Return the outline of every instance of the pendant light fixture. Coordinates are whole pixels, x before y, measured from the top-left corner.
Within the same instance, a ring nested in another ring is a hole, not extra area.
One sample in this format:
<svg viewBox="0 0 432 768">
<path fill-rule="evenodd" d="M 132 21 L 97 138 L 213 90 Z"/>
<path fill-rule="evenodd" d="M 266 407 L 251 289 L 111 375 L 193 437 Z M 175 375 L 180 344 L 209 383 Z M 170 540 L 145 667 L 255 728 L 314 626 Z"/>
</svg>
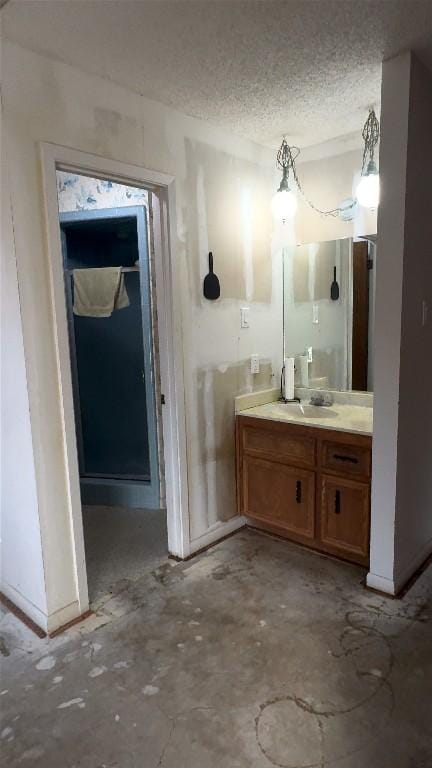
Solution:
<svg viewBox="0 0 432 768">
<path fill-rule="evenodd" d="M 292 169 L 294 174 L 294 162 L 300 151 L 297 147 L 289 147 L 284 137 L 277 155 L 276 165 L 282 170 L 282 178 L 278 189 L 271 201 L 271 208 L 275 220 L 284 223 L 289 219 L 293 218 L 297 209 L 297 200 L 296 196 L 289 186 L 289 170 Z"/>
<path fill-rule="evenodd" d="M 282 170 L 282 178 L 278 189 L 272 199 L 271 206 L 275 220 L 284 224 L 288 220 L 293 218 L 297 209 L 297 196 L 289 184 L 289 174 L 292 173 L 292 182 L 310 208 L 324 217 L 338 217 L 344 221 L 351 221 L 354 217 L 357 204 L 372 209 L 377 208 L 379 201 L 379 173 L 374 157 L 380 134 L 380 126 L 374 110 L 370 109 L 369 115 L 363 128 L 362 133 L 364 144 L 361 178 L 356 191 L 356 199 L 346 199 L 336 208 L 329 210 L 322 210 L 315 205 L 305 196 L 298 177 L 295 162 L 300 153 L 300 148 L 288 145 L 284 137 L 277 154 L 276 163 L 277 167 Z"/>
<path fill-rule="evenodd" d="M 374 158 L 375 148 L 379 140 L 380 130 L 379 122 L 373 109 L 371 109 L 363 129 L 362 135 L 364 140 L 364 147 L 361 179 L 357 187 L 356 193 L 357 199 L 360 205 L 367 208 L 374 209 L 378 208 L 380 187 L 378 170 Z"/>
<path fill-rule="evenodd" d="M 293 146 L 289 146 L 284 138 L 277 154 L 276 163 L 277 167 L 282 170 L 282 178 L 278 189 L 271 201 L 271 207 L 273 215 L 276 221 L 285 224 L 288 220 L 293 218 L 297 209 L 297 196 L 293 190 L 289 185 L 289 173 L 292 172 L 292 180 L 297 190 L 302 196 L 305 202 L 315 211 L 323 216 L 339 217 L 349 221 L 356 205 L 356 201 L 351 200 L 345 200 L 339 207 L 329 210 L 322 210 L 316 206 L 305 196 L 297 174 L 295 162 L 300 153 L 300 148 Z"/>
</svg>

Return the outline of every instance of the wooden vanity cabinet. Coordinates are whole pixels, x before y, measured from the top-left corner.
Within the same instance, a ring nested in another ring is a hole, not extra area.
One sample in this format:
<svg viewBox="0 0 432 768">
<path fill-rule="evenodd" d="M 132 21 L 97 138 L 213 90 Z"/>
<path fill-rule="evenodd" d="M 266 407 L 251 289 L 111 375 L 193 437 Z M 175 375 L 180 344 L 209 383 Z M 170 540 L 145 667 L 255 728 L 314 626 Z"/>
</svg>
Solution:
<svg viewBox="0 0 432 768">
<path fill-rule="evenodd" d="M 369 541 L 370 496 L 369 483 L 360 483 L 351 479 L 327 475 L 321 475 L 320 486 L 320 531 L 319 540 L 320 548 L 355 562 L 368 563 Z"/>
<path fill-rule="evenodd" d="M 268 524 L 274 524 L 283 529 L 288 535 L 297 540 L 313 540 L 315 536 L 315 478 L 313 472 L 268 460 L 251 456 L 245 454 L 243 462 L 243 474 L 244 506 L 249 516 Z"/>
<path fill-rule="evenodd" d="M 350 561 L 367 565 L 369 556 L 371 448 L 371 437 L 367 436 L 242 416 L 236 418 L 237 488 L 239 513 L 246 516 L 256 526 L 318 550 L 338 556 Z"/>
</svg>

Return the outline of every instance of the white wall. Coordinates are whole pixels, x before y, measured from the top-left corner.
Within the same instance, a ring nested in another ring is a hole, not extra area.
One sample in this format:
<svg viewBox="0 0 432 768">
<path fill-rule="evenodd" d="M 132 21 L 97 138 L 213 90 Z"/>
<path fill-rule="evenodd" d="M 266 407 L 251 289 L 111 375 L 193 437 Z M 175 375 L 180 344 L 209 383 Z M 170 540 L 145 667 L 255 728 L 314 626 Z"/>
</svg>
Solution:
<svg viewBox="0 0 432 768">
<path fill-rule="evenodd" d="M 374 384 L 374 423 L 372 501 L 371 561 L 367 584 L 394 594 L 432 549 L 432 487 L 430 470 L 432 453 L 431 356 L 432 342 L 430 317 L 427 327 L 422 327 L 421 301 L 426 298 L 431 306 L 431 209 L 430 176 L 432 169 L 431 131 L 432 125 L 432 78 L 409 52 L 384 63 L 382 91 L 381 198 L 378 223 L 379 252 L 376 277 Z"/>
<path fill-rule="evenodd" d="M 432 290 L 432 76 L 414 55 L 411 60 L 406 188 L 400 365 L 398 450 L 394 580 L 398 588 L 432 551 Z M 422 326 L 422 300 L 427 302 L 429 310 L 428 323 Z"/>
<path fill-rule="evenodd" d="M 27 385 L 24 358 L 12 223 L 10 215 L 10 201 L 6 174 L 2 167 L 1 281 L 1 475 L 1 538 L 2 542 L 1 573 L 1 590 L 35 621 L 43 624 L 43 618 L 46 613 L 46 600 L 41 538 L 40 534 Z"/>
<path fill-rule="evenodd" d="M 272 385 L 272 367 L 278 368 L 281 355 L 281 259 L 272 257 L 269 206 L 273 175 L 273 153 L 102 80 L 8 43 L 3 46 L 4 86 L 4 118 L 16 240 L 17 275 L 20 290 L 23 349 L 17 346 L 15 366 L 26 364 L 31 427 L 36 452 L 32 452 L 30 432 L 21 434 L 26 454 L 34 457 L 38 498 L 32 497 L 25 512 L 39 520 L 45 569 L 47 612 L 52 616 L 76 601 L 75 571 L 66 491 L 64 454 L 47 257 L 45 243 L 38 141 L 52 142 L 164 172 L 176 176 L 177 257 L 181 265 L 181 323 L 183 343 L 191 539 L 198 548 L 201 536 L 213 525 L 235 515 L 234 438 L 233 398 L 237 393 Z M 208 269 L 207 250 L 213 250 L 223 293 L 220 301 L 211 305 L 202 298 L 202 280 Z M 248 373 L 248 356 L 253 352 L 262 355 L 263 372 L 254 378 Z M 7 320 L 17 335 L 21 333 L 18 303 L 11 300 Z M 241 305 L 251 306 L 250 329 L 240 331 L 239 314 Z M 10 401 L 10 418 L 15 424 L 21 405 L 17 396 Z M 10 488 L 12 506 L 24 515 L 17 494 Z M 33 568 L 33 579 L 41 578 L 41 563 Z M 16 553 L 12 540 L 4 540 L 4 547 Z M 31 482 L 27 471 L 23 482 Z"/>
<path fill-rule="evenodd" d="M 381 197 L 378 216 L 379 256 L 376 267 L 375 308 L 374 381 L 374 420 L 370 571 L 367 582 L 372 586 L 393 593 L 394 541 L 396 486 L 401 314 L 404 238 L 406 163 L 408 128 L 410 57 L 406 55 L 384 63 L 383 71 L 381 111 L 381 140 L 380 163 Z"/>
</svg>

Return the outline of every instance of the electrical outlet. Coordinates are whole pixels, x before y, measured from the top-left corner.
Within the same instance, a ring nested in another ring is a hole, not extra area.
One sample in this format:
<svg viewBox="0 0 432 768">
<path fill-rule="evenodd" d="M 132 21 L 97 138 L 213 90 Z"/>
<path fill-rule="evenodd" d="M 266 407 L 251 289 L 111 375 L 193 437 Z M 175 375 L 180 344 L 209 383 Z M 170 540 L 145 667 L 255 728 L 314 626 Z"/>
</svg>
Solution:
<svg viewBox="0 0 432 768">
<path fill-rule="evenodd" d="M 250 370 L 251 374 L 255 374 L 259 373 L 260 369 L 260 364 L 259 355 L 257 354 L 252 354 L 250 360 Z"/>
<path fill-rule="evenodd" d="M 249 311 L 250 313 L 249 307 L 241 307 L 240 312 L 241 328 L 249 328 Z"/>
</svg>

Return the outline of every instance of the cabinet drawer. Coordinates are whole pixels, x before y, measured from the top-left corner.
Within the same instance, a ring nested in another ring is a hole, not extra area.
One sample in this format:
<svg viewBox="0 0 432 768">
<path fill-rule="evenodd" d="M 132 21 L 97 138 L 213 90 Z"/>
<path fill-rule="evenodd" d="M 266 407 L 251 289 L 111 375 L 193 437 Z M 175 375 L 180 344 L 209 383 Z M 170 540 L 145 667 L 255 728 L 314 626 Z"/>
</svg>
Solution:
<svg viewBox="0 0 432 768">
<path fill-rule="evenodd" d="M 315 480 L 314 473 L 306 470 L 300 469 L 245 455 L 243 459 L 243 513 L 248 516 L 268 523 L 283 529 L 293 535 L 301 538 L 313 539 L 315 534 L 314 514 L 315 496 Z"/>
<path fill-rule="evenodd" d="M 345 475 L 369 477 L 371 472 L 371 451 L 368 447 L 356 445 L 345 444 L 334 441 L 323 440 L 321 448 L 321 465 L 323 469 L 333 470 Z"/>
<path fill-rule="evenodd" d="M 369 551 L 369 485 L 349 479 L 323 475 L 321 479 L 320 518 L 320 541 L 322 546 L 329 551 L 355 561 L 367 564 Z"/>
<path fill-rule="evenodd" d="M 315 460 L 315 438 L 307 435 L 296 434 L 284 425 L 284 429 L 266 429 L 243 423 L 242 430 L 242 449 L 247 452 L 256 455 L 283 461 L 288 461 L 306 466 L 314 466 Z"/>
</svg>

